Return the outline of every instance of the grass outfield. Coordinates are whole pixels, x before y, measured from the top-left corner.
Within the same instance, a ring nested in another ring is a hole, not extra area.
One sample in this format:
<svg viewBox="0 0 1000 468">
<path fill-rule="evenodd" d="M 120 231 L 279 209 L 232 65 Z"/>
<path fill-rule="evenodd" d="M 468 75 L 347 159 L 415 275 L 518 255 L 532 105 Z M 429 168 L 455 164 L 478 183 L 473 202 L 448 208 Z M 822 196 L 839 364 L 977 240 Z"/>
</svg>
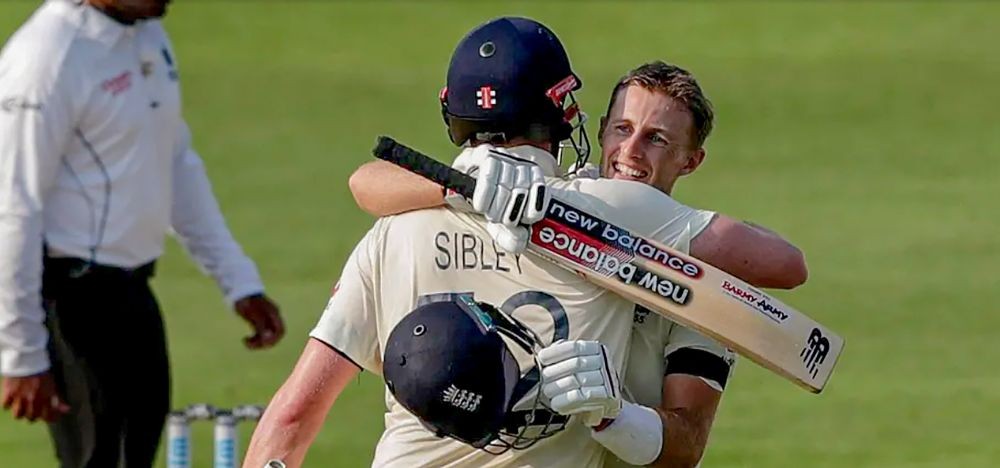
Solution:
<svg viewBox="0 0 1000 468">
<path fill-rule="evenodd" d="M 451 50 L 466 30 L 497 14 L 525 14 L 549 24 L 563 39 L 586 86 L 579 97 L 596 120 L 618 75 L 645 60 L 666 59 L 692 69 L 717 107 L 718 119 L 705 165 L 677 188 L 678 199 L 757 221 L 787 235 L 805 250 L 812 275 L 807 285 L 783 298 L 847 337 L 846 351 L 826 393 L 812 396 L 743 360 L 724 399 L 703 466 L 869 466 L 874 467 L 995 466 L 1000 457 L 1000 417 L 999 348 L 993 343 L 1000 320 L 996 296 L 1000 224 L 992 200 L 1000 199 L 1000 136 L 996 129 L 1000 60 L 997 55 L 999 5 L 984 3 L 746 4 L 574 3 L 512 4 L 177 1 L 167 22 L 178 52 L 187 117 L 233 232 L 260 266 L 270 292 L 283 306 L 290 334 L 276 350 L 250 354 L 239 342 L 247 327 L 225 308 L 218 292 L 171 240 L 154 283 L 165 311 L 174 366 L 174 402 L 265 403 L 287 375 L 323 305 L 345 257 L 372 221 L 354 206 L 345 182 L 352 169 L 368 159 L 376 135 L 386 133 L 432 154 L 450 157 L 458 152 L 447 141 L 436 102 Z M 311 450 L 307 466 L 366 466 L 381 429 L 382 385 L 367 374 L 345 391 Z M 0 415 L 0 452 L 4 466 L 49 466 L 55 464 L 43 428 L 14 422 L 5 414 Z M 0 1 L 0 37 L 7 38 L 38 2 Z M 209 466 L 210 432 L 206 427 L 196 431 L 196 466 Z"/>
</svg>

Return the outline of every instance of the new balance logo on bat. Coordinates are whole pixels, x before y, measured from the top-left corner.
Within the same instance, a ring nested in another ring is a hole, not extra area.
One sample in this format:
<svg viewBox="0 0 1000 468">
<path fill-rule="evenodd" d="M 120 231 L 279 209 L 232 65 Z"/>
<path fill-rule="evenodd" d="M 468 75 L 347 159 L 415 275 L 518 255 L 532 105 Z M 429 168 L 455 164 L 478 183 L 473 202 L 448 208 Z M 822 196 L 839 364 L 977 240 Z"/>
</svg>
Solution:
<svg viewBox="0 0 1000 468">
<path fill-rule="evenodd" d="M 547 215 L 557 218 L 575 230 L 579 231 L 628 255 L 638 256 L 653 261 L 678 272 L 691 279 L 699 279 L 704 271 L 693 261 L 671 253 L 650 244 L 642 238 L 634 235 L 626 230 L 577 210 L 556 200 L 552 200 Z"/>
<path fill-rule="evenodd" d="M 542 219 L 532 231 L 532 242 L 541 247 L 570 261 L 574 264 L 583 266 L 607 277 L 617 278 L 626 285 L 637 285 L 679 305 L 685 305 L 689 303 L 693 294 L 688 287 L 656 274 L 630 262 L 628 256 L 613 248 L 609 249 L 598 241 L 579 233 L 566 229 L 549 219 Z"/>
<path fill-rule="evenodd" d="M 800 353 L 807 370 L 814 379 L 818 372 L 820 366 L 824 361 L 830 349 L 830 344 L 828 339 L 822 335 L 822 332 L 817 328 L 813 328 L 805 346 Z"/>
</svg>

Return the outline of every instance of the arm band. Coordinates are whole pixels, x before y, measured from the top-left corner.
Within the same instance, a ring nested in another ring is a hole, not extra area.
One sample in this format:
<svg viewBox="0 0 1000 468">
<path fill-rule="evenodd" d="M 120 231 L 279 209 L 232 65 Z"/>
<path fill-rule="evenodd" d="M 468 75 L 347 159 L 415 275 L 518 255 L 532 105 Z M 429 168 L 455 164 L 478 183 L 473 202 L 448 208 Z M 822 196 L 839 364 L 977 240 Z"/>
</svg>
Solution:
<svg viewBox="0 0 1000 468">
<path fill-rule="evenodd" d="M 634 465 L 647 465 L 653 463 L 659 457 L 663 442 L 663 422 L 659 414 L 651 408 L 635 404 L 624 400 L 621 412 L 612 423 L 599 431 L 593 429 L 592 437 L 624 462 Z"/>
</svg>

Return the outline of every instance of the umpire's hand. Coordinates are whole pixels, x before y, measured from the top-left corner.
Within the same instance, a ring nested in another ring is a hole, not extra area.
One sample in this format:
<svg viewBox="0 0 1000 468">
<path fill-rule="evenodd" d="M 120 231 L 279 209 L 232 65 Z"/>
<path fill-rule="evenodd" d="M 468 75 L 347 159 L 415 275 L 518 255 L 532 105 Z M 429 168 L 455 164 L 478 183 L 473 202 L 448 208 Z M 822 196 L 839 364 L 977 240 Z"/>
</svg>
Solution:
<svg viewBox="0 0 1000 468">
<path fill-rule="evenodd" d="M 278 306 L 262 293 L 246 297 L 237 301 L 234 306 L 238 314 L 254 328 L 254 335 L 243 338 L 245 345 L 251 349 L 262 349 L 270 347 L 277 343 L 284 335 L 285 329 Z"/>
<path fill-rule="evenodd" d="M 2 377 L 2 405 L 5 410 L 10 410 L 16 419 L 26 419 L 32 422 L 38 419 L 50 422 L 54 421 L 69 411 L 69 407 L 58 395 L 53 377 L 47 371 L 34 375 L 19 377 Z"/>
</svg>

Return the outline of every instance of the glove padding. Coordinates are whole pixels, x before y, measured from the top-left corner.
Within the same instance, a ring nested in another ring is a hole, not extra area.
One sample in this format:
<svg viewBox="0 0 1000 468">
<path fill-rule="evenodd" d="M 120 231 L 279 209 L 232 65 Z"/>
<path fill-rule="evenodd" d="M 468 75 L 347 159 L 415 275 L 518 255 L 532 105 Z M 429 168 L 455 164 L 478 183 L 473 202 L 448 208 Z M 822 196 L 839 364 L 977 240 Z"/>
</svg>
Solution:
<svg viewBox="0 0 1000 468">
<path fill-rule="evenodd" d="M 540 369 L 543 394 L 550 400 L 550 407 L 556 412 L 566 416 L 580 414 L 585 414 L 585 425 L 596 426 L 604 419 L 614 419 L 621 412 L 622 404 L 619 379 L 606 347 L 599 342 L 578 340 L 576 341 L 559 341 L 539 351 L 536 358 Z"/>
<path fill-rule="evenodd" d="M 508 252 L 518 254 L 525 250 L 530 234 L 525 225 L 530 225 L 542 219 L 549 202 L 542 169 L 532 162 L 518 157 L 502 149 L 485 143 L 460 155 L 453 164 L 453 168 L 477 177 L 476 189 L 471 202 L 453 193 L 446 194 L 445 200 L 454 208 L 464 211 L 473 211 L 483 215 L 487 221 L 487 230 L 499 247 Z"/>
</svg>

